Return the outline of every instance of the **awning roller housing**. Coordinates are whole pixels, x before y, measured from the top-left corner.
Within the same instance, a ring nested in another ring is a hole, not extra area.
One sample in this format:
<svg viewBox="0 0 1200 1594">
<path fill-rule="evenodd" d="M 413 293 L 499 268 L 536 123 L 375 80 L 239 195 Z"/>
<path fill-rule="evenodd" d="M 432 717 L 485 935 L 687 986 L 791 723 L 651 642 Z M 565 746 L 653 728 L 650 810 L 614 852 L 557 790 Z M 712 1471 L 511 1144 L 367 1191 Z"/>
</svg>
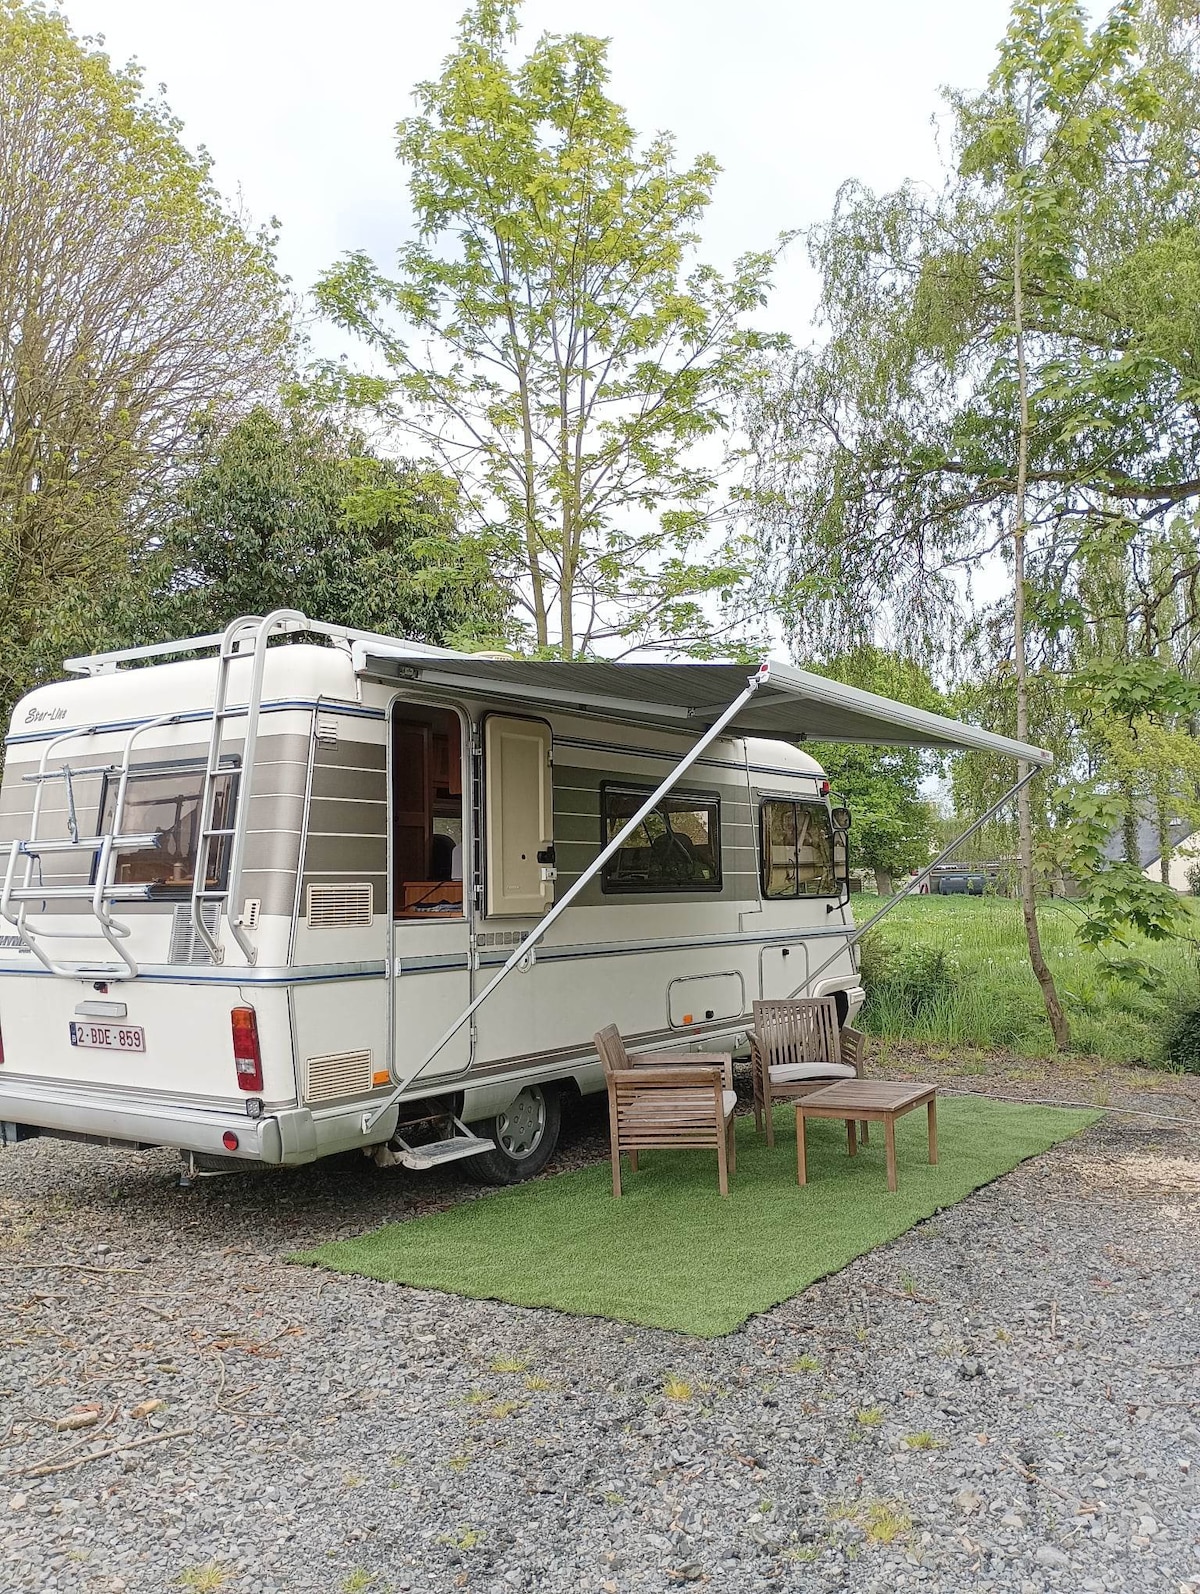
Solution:
<svg viewBox="0 0 1200 1594">
<path fill-rule="evenodd" d="M 434 656 L 362 642 L 354 645 L 357 672 L 376 679 L 408 679 L 469 695 L 525 701 L 572 711 L 605 715 L 698 735 L 715 723 L 744 690 L 749 676 L 758 687 L 725 728 L 725 734 L 785 739 L 919 746 L 948 750 L 974 749 L 1045 766 L 1054 761 L 1047 751 L 986 730 L 908 705 L 776 661 L 765 661 L 754 670 L 735 663 L 616 662 L 597 660 L 536 661 L 447 655 Z"/>
</svg>

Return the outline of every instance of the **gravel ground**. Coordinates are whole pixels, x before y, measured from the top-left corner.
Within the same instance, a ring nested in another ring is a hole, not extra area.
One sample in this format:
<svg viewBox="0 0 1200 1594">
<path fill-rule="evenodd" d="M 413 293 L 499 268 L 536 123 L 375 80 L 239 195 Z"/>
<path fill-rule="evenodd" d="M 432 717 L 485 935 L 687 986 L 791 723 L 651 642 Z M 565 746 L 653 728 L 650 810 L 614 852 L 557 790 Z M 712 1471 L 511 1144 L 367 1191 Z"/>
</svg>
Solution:
<svg viewBox="0 0 1200 1594">
<path fill-rule="evenodd" d="M 1200 1592 L 1200 1115 L 1194 1087 L 1133 1075 L 1062 1077 L 1057 1094 L 1087 1100 L 1100 1091 L 1151 1112 L 1190 1117 L 1191 1127 L 1112 1117 L 722 1340 L 708 1341 L 335 1276 L 286 1264 L 290 1251 L 472 1194 L 450 1169 L 436 1180 L 348 1160 L 272 1175 L 218 1179 L 179 1193 L 173 1158 L 34 1140 L 0 1155 L 0 1589 L 157 1593 L 174 1588 L 338 1594 L 396 1591 L 654 1591 L 707 1582 L 722 1590 L 1114 1590 Z M 603 1123 L 591 1107 L 570 1123 L 559 1167 L 603 1153 Z M 942 1080 L 1008 1094 L 1047 1094 L 1047 1075 L 1025 1076 Z M 91 1427 L 55 1429 L 79 1407 L 97 1411 Z"/>
</svg>

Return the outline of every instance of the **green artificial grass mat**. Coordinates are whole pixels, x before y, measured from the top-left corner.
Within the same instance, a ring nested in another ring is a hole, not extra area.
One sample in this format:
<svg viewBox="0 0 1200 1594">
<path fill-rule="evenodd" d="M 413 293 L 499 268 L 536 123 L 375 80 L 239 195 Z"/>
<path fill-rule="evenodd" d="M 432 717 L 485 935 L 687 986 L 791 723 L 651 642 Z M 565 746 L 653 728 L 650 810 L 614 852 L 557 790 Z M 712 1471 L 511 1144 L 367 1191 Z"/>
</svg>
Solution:
<svg viewBox="0 0 1200 1594">
<path fill-rule="evenodd" d="M 939 1165 L 928 1165 L 924 1108 L 897 1122 L 898 1193 L 886 1190 L 883 1125 L 871 1125 L 871 1144 L 850 1160 L 841 1121 L 810 1121 L 807 1134 L 809 1184 L 796 1184 L 794 1114 L 786 1107 L 776 1110 L 776 1146 L 769 1150 L 748 1117 L 738 1120 L 737 1167 L 728 1199 L 717 1191 L 716 1152 L 644 1151 L 636 1175 L 623 1163 L 624 1196 L 613 1200 L 609 1162 L 505 1189 L 430 1216 L 394 1223 L 356 1239 L 330 1243 L 293 1260 L 410 1286 L 618 1320 L 710 1338 L 732 1332 L 753 1314 L 770 1308 L 1094 1122 L 1099 1112 L 1007 1104 L 982 1098 L 939 1099 Z"/>
</svg>

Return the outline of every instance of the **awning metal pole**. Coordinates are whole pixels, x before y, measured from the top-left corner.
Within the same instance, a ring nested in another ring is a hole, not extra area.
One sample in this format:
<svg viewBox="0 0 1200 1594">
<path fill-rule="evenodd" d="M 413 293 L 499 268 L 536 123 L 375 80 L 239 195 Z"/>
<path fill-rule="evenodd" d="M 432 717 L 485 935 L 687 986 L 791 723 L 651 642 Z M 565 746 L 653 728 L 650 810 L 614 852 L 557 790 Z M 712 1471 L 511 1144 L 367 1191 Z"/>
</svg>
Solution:
<svg viewBox="0 0 1200 1594">
<path fill-rule="evenodd" d="M 754 694 L 769 679 L 769 668 L 765 663 L 749 680 L 746 688 L 718 717 L 615 836 L 599 853 L 562 897 L 514 950 L 505 964 L 441 1036 L 416 1070 L 381 1103 L 363 1116 L 361 1127 L 365 1134 L 411 1085 L 505 978 L 524 959 L 528 952 L 623 844 L 627 836 L 635 830 L 692 765 L 737 715 Z"/>
<path fill-rule="evenodd" d="M 906 886 L 865 922 L 855 927 L 848 927 L 846 942 L 803 980 L 788 996 L 791 1000 L 810 987 L 815 979 L 920 885 L 934 870 L 1001 809 L 1007 805 L 1016 795 L 1039 771 L 1040 766 L 1032 766 L 1006 794 L 957 837 L 924 869 L 910 879 Z"/>
</svg>

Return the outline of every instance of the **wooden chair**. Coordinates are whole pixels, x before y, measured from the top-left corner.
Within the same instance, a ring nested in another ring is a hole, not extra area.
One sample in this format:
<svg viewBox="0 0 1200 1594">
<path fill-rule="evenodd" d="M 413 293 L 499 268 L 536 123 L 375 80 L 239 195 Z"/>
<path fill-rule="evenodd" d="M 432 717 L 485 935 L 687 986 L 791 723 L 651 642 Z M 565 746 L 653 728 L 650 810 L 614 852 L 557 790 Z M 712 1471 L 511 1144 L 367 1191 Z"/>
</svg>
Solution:
<svg viewBox="0 0 1200 1594">
<path fill-rule="evenodd" d="M 768 1145 L 774 1146 L 772 1107 L 777 1100 L 795 1100 L 838 1080 L 862 1077 L 866 1038 L 858 1030 L 839 1028 L 836 1001 L 831 997 L 753 1002 L 754 1026 L 749 1034 L 753 1083 L 753 1101 L 756 1131 L 761 1132 L 765 1123 Z M 867 1129 L 863 1125 L 863 1141 L 867 1141 Z"/>
<path fill-rule="evenodd" d="M 734 1109 L 736 1101 L 732 1077 L 732 1059 L 729 1055 L 687 1052 L 641 1053 L 630 1059 L 617 1027 L 609 1025 L 594 1037 L 607 1080 L 614 1198 L 622 1195 L 620 1154 L 628 1153 L 632 1171 L 637 1172 L 639 1152 L 646 1149 L 715 1148 L 717 1155 L 720 1194 L 727 1195 L 729 1175 L 735 1171 Z"/>
</svg>

